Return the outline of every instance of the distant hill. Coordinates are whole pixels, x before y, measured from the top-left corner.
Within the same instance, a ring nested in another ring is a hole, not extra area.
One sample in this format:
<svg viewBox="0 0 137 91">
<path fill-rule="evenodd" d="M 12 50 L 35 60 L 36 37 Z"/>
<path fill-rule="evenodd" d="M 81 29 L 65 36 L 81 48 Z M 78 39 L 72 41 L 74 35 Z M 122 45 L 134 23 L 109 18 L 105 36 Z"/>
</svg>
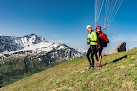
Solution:
<svg viewBox="0 0 137 91">
<path fill-rule="evenodd" d="M 12 84 L 7 86 L 0 89 L 2 91 L 86 91 L 90 90 L 101 91 L 103 90 L 108 91 L 112 90 L 119 91 L 123 90 L 124 91 L 137 91 L 137 48 L 131 50 L 130 51 L 122 52 L 121 52 L 104 56 L 103 57 L 102 63 L 103 67 L 96 68 L 93 70 L 92 71 L 87 69 L 88 65 L 88 61 L 87 61 L 86 57 L 79 57 L 72 60 L 56 66 L 41 72 L 28 77 L 18 81 Z"/>
</svg>

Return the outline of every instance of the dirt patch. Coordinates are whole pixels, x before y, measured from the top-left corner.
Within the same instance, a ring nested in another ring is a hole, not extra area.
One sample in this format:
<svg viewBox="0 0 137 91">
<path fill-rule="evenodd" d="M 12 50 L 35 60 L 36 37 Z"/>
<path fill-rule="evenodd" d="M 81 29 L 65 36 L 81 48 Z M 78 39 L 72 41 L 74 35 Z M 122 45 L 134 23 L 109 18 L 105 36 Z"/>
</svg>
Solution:
<svg viewBox="0 0 137 91">
<path fill-rule="evenodd" d="M 136 63 L 132 64 L 128 64 L 131 66 L 134 66 L 135 64 Z"/>
<path fill-rule="evenodd" d="M 102 72 L 106 70 L 107 69 L 102 69 Z"/>
<path fill-rule="evenodd" d="M 89 81 L 88 81 L 87 85 L 88 83 L 88 88 L 86 89 L 90 90 L 92 86 L 96 85 L 94 83 L 93 85 L 94 79 L 92 79 Z"/>
<path fill-rule="evenodd" d="M 108 78 L 104 78 L 102 80 L 104 81 Z"/>
<path fill-rule="evenodd" d="M 123 80 L 122 87 L 126 87 L 126 82 L 125 84 L 126 80 Z"/>
<path fill-rule="evenodd" d="M 123 66 L 118 66 L 121 68 L 127 68 L 125 67 L 122 65 Z"/>
<path fill-rule="evenodd" d="M 72 87 L 68 87 L 68 90 L 71 91 L 73 90 Z"/>
<path fill-rule="evenodd" d="M 124 80 L 122 84 L 122 87 L 126 87 L 130 88 L 131 86 L 135 84 L 135 82 L 126 82 L 126 80 Z"/>
</svg>

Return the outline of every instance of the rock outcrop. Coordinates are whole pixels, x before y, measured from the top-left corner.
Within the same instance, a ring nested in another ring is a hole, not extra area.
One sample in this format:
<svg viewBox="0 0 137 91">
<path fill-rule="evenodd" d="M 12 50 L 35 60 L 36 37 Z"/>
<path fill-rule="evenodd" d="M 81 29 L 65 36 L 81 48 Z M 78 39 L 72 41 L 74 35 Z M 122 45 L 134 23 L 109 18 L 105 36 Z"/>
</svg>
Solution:
<svg viewBox="0 0 137 91">
<path fill-rule="evenodd" d="M 106 55 L 116 53 L 124 51 L 126 51 L 126 42 L 122 42 L 124 43 L 119 44 L 116 48 L 111 51 L 106 53 Z"/>
</svg>

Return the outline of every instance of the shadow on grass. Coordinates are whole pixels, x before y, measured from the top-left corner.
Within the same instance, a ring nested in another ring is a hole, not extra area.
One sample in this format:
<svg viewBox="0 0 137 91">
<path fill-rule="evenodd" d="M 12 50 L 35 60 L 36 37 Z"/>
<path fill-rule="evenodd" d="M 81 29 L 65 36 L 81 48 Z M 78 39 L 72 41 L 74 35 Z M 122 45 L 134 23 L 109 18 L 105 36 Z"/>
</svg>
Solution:
<svg viewBox="0 0 137 91">
<path fill-rule="evenodd" d="M 124 56 L 119 58 L 112 61 L 113 62 L 103 64 L 102 67 L 109 64 L 117 62 L 123 59 L 123 58 L 127 58 L 127 55 Z"/>
</svg>

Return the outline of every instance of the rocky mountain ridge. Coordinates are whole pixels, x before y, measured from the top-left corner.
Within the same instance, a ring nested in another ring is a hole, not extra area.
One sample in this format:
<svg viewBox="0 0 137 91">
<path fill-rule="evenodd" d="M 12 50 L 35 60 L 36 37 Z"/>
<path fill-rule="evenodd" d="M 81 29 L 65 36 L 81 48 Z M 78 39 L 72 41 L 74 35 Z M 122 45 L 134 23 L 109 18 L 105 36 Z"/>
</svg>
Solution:
<svg viewBox="0 0 137 91">
<path fill-rule="evenodd" d="M 9 36 L 5 36 L 1 35 L 0 38 L 0 57 L 2 58 L 9 57 L 11 55 L 19 55 L 21 56 L 30 54 L 35 55 L 42 53 L 40 52 L 47 54 L 54 55 L 52 54 L 56 55 L 55 54 L 57 55 L 55 56 L 66 55 L 61 57 L 64 57 L 61 59 L 65 59 L 65 57 L 67 61 L 68 60 L 72 59 L 76 57 L 85 56 L 87 50 L 81 49 L 72 48 L 64 44 L 58 44 L 50 42 L 46 40 L 45 39 L 44 37 L 36 35 L 37 34 L 29 34 L 31 35 L 26 35 L 22 37 Z"/>
</svg>

